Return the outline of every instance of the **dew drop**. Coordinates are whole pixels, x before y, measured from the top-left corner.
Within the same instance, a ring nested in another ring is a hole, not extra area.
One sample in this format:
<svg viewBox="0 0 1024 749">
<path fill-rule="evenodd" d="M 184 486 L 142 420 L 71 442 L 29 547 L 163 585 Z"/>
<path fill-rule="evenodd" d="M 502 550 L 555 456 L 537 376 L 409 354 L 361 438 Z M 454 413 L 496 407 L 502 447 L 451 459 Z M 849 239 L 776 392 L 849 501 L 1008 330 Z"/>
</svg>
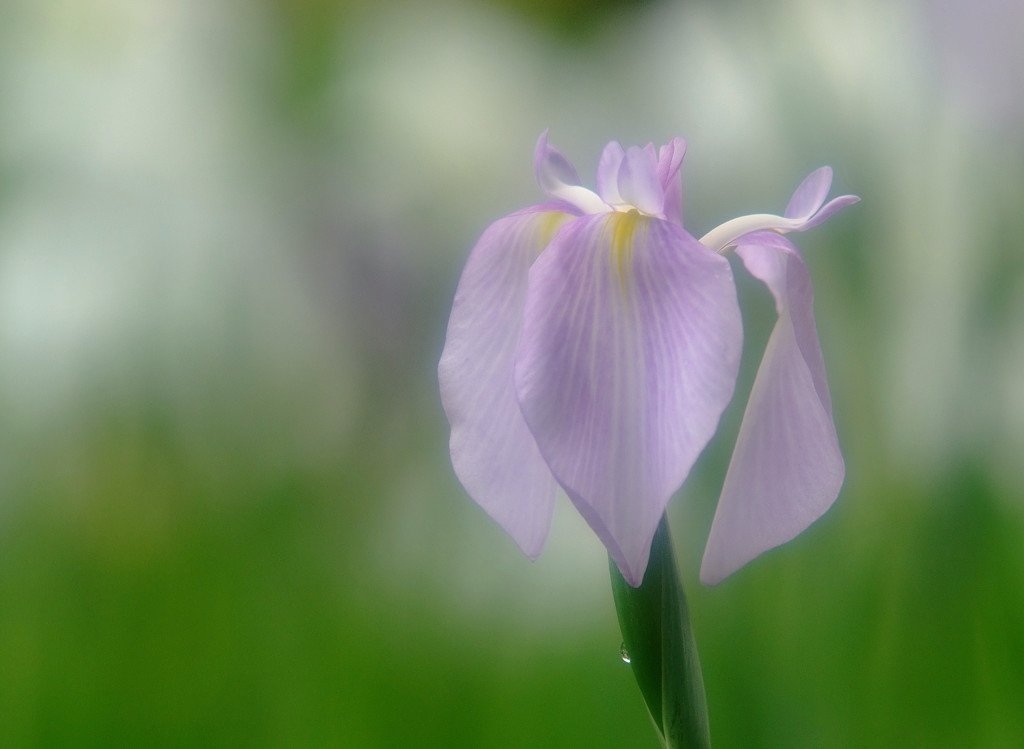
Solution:
<svg viewBox="0 0 1024 749">
<path fill-rule="evenodd" d="M 627 664 L 631 663 L 631 658 L 629 653 L 624 642 L 620 647 L 620 656 L 623 662 Z"/>
</svg>

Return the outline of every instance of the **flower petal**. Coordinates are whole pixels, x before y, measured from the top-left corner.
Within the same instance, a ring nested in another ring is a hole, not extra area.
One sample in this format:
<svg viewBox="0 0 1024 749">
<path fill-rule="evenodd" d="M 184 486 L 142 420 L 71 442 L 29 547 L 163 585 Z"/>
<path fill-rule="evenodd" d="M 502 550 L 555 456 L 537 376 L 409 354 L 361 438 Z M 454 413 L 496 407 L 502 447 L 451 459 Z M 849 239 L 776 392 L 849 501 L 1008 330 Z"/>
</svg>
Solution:
<svg viewBox="0 0 1024 749">
<path fill-rule="evenodd" d="M 618 183 L 618 175 L 626 152 L 617 141 L 610 141 L 603 150 L 599 160 L 596 177 L 597 192 L 608 205 L 616 205 L 624 202 L 619 192 Z"/>
<path fill-rule="evenodd" d="M 784 214 L 786 218 L 795 220 L 797 225 L 788 230 L 795 231 L 804 231 L 822 223 L 841 209 L 860 201 L 858 196 L 846 195 L 835 198 L 822 206 L 831 186 L 833 175 L 831 168 L 824 165 L 804 179 L 791 198 Z"/>
<path fill-rule="evenodd" d="M 552 197 L 570 204 L 584 213 L 601 213 L 613 210 L 596 193 L 579 185 L 579 178 L 574 167 L 560 152 L 547 144 L 547 131 L 543 131 L 535 148 L 534 162 L 536 178 L 541 189 Z"/>
<path fill-rule="evenodd" d="M 819 210 L 808 220 L 803 223 L 799 230 L 802 231 L 812 228 L 822 223 L 843 208 L 859 202 L 860 198 L 854 195 L 845 195 L 834 198 L 830 201 Z"/>
<path fill-rule="evenodd" d="M 678 489 L 715 430 L 721 414 L 733 393 L 742 343 L 742 328 L 729 262 L 703 247 L 674 223 L 639 215 L 636 211 L 578 218 L 565 225 L 531 269 L 522 333 L 514 371 L 521 410 L 551 470 L 616 561 L 625 578 L 634 586 L 642 582 L 654 531 L 671 495 Z"/>
<path fill-rule="evenodd" d="M 503 527 L 529 557 L 537 558 L 548 535 L 557 485 L 523 419 L 514 393 L 514 356 L 521 330 L 529 267 L 569 215 L 558 212 L 532 209 L 500 219 L 486 230 L 470 254 L 457 289 L 438 371 L 442 402 L 452 429 L 450 447 L 454 470 L 469 494 Z"/>
<path fill-rule="evenodd" d="M 832 171 L 828 166 L 820 168 L 804 179 L 792 197 L 783 216 L 771 214 L 753 214 L 732 219 L 716 227 L 702 237 L 700 242 L 719 253 L 731 246 L 743 244 L 747 235 L 771 229 L 781 233 L 806 230 L 822 223 L 841 209 L 859 201 L 859 197 L 851 195 L 840 196 L 821 207 L 831 185 Z"/>
<path fill-rule="evenodd" d="M 659 151 L 657 172 L 664 191 L 664 206 L 663 211 L 666 219 L 683 227 L 682 202 L 682 185 L 679 173 L 686 149 L 686 143 L 684 139 L 677 137 L 664 146 Z"/>
<path fill-rule="evenodd" d="M 813 316 L 813 297 L 808 270 L 793 245 L 777 234 L 766 232 L 745 237 L 737 252 L 750 272 L 766 283 L 774 295 L 779 316 L 757 374 L 723 486 L 702 563 L 701 581 L 714 585 L 763 552 L 792 539 L 826 511 L 835 500 L 842 484 L 845 470 L 832 417 L 831 406 L 824 365 Z"/>
<path fill-rule="evenodd" d="M 829 192 L 833 176 L 831 168 L 827 166 L 823 166 L 813 172 L 805 178 L 794 193 L 784 213 L 786 218 L 803 219 L 810 218 L 819 208 L 823 203 Z"/>
<path fill-rule="evenodd" d="M 663 217 L 665 194 L 658 176 L 656 158 L 652 152 L 638 147 L 630 147 L 626 152 L 619 169 L 618 184 L 618 191 L 624 203 L 637 208 L 646 215 Z"/>
</svg>

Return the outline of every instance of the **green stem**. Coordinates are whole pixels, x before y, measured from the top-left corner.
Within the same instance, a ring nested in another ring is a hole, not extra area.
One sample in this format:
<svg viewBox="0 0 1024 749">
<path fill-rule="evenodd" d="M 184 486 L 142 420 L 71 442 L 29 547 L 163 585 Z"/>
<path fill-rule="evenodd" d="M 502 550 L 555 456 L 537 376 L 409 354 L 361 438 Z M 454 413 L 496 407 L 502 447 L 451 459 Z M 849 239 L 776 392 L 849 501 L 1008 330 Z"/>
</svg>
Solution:
<svg viewBox="0 0 1024 749">
<path fill-rule="evenodd" d="M 635 589 L 625 581 L 614 561 L 610 562 L 612 588 L 622 634 L 624 649 L 652 718 L 667 749 L 711 749 L 705 692 L 695 640 L 689 618 L 685 596 L 676 564 L 667 518 L 663 516 L 653 539 L 649 562 L 642 584 Z"/>
</svg>

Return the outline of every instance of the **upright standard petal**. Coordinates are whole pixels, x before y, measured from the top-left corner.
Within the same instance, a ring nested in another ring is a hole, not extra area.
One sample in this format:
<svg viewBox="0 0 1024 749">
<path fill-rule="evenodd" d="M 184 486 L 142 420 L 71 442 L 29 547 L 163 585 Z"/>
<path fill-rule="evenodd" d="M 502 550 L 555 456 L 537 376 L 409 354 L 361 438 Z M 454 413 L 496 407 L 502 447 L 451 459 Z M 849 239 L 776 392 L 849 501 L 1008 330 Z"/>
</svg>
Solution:
<svg viewBox="0 0 1024 749">
<path fill-rule="evenodd" d="M 795 248 L 784 238 L 769 231 L 746 236 L 736 251 L 749 271 L 767 284 L 775 298 L 779 316 L 753 385 L 709 536 L 701 568 L 701 581 L 714 585 L 763 552 L 792 539 L 826 511 L 838 496 L 845 470 L 832 417 L 831 404 L 822 355 L 813 316 L 813 296 L 808 270 Z"/>
<path fill-rule="evenodd" d="M 823 205 L 832 183 L 832 169 L 825 165 L 809 175 L 794 192 L 785 212 L 785 217 L 799 221 L 799 226 L 790 229 L 794 231 L 804 231 L 822 223 L 843 208 L 859 201 L 859 197 L 851 195 L 840 196 Z"/>
<path fill-rule="evenodd" d="M 784 213 L 786 218 L 807 220 L 822 206 L 830 190 L 833 174 L 831 168 L 827 166 L 823 166 L 808 175 L 798 187 L 791 198 Z"/>
<path fill-rule="evenodd" d="M 534 162 L 536 178 L 541 189 L 550 196 L 566 203 L 583 213 L 597 213 L 608 212 L 612 210 L 596 193 L 580 185 L 578 176 L 574 167 L 559 151 L 547 143 L 547 130 L 540 136 L 535 149 Z"/>
<path fill-rule="evenodd" d="M 665 192 L 658 175 L 657 157 L 653 150 L 636 147 L 627 149 L 619 169 L 618 182 L 618 191 L 625 203 L 638 209 L 644 214 L 664 218 L 664 210 Z"/>
<path fill-rule="evenodd" d="M 658 175 L 664 191 L 664 206 L 663 211 L 666 218 L 679 226 L 683 226 L 682 201 L 682 186 L 679 172 L 686 149 L 686 142 L 682 138 L 676 137 L 660 148 L 658 156 Z"/>
<path fill-rule="evenodd" d="M 470 496 L 508 532 L 528 557 L 536 558 L 543 548 L 549 529 L 557 485 L 524 421 L 516 399 L 513 377 L 514 356 L 522 325 L 529 268 L 569 215 L 535 208 L 496 221 L 485 231 L 470 255 L 458 286 L 438 370 L 442 403 L 451 426 L 450 452 L 455 472 Z"/>
<path fill-rule="evenodd" d="M 597 191 L 603 201 L 610 205 L 619 205 L 625 202 L 619 192 L 619 173 L 625 154 L 623 147 L 616 141 L 612 141 L 605 146 L 599 159 L 596 175 L 596 183 Z"/>
<path fill-rule="evenodd" d="M 652 537 L 671 495 L 678 489 L 713 433 L 734 389 L 742 342 L 741 321 L 729 262 L 702 246 L 676 224 L 632 211 L 577 218 L 565 226 L 531 269 L 522 334 L 516 358 L 515 379 L 521 410 L 553 474 L 604 543 L 630 585 L 640 585 L 646 568 Z"/>
</svg>

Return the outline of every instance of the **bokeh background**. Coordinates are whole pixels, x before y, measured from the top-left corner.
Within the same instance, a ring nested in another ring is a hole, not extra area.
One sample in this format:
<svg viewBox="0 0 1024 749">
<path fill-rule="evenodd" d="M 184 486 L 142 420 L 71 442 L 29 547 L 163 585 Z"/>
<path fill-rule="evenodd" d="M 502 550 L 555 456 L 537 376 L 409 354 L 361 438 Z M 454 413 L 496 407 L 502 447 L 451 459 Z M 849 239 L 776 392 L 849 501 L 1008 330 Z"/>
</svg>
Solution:
<svg viewBox="0 0 1024 749">
<path fill-rule="evenodd" d="M 800 179 L 822 163 L 835 168 L 837 193 L 859 193 L 863 202 L 797 240 L 809 264 L 848 478 L 836 507 L 795 542 L 767 554 L 713 590 L 695 577 L 746 390 L 774 316 L 766 291 L 739 275 L 749 351 L 734 407 L 670 510 L 706 677 L 715 747 L 1018 747 L 1024 745 L 1024 294 L 1024 5 L 1014 0 L 540 1 L 190 0 L 0 0 L 0 745 L 7 747 L 115 746 L 378 747 L 657 747 L 657 740 L 620 649 L 603 550 L 564 500 L 545 554 L 532 565 L 464 493 L 451 472 L 435 371 L 456 281 L 471 244 L 492 219 L 538 200 L 531 151 L 543 128 L 590 182 L 604 142 L 690 141 L 683 172 L 687 224 L 696 235 L 740 213 L 781 210 Z"/>
</svg>

